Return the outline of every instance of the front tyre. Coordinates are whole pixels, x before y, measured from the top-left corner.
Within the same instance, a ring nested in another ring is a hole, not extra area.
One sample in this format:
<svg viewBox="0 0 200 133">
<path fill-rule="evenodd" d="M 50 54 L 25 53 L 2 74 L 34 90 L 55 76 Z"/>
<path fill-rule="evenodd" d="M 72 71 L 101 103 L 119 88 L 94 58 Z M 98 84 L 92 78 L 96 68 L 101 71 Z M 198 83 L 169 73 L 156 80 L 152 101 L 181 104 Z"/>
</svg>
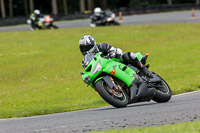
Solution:
<svg viewBox="0 0 200 133">
<path fill-rule="evenodd" d="M 126 94 L 123 90 L 124 89 L 118 89 L 123 91 L 119 91 L 109 87 L 104 80 L 99 80 L 95 85 L 97 91 L 102 98 L 107 102 L 113 106 L 117 108 L 126 107 L 128 103 L 128 98 Z M 118 84 L 116 84 L 118 83 L 114 81 L 117 87 L 118 86 L 120 85 Z"/>
<path fill-rule="evenodd" d="M 157 75 L 161 80 L 162 81 L 158 83 L 155 85 L 159 87 L 155 87 L 156 91 L 156 93 L 153 99 L 155 101 L 159 103 L 167 102 L 171 99 L 172 93 L 170 88 L 166 81 L 161 77 L 158 75 Z"/>
<path fill-rule="evenodd" d="M 90 27 L 96 27 L 96 24 L 92 23 L 91 22 Z"/>
</svg>

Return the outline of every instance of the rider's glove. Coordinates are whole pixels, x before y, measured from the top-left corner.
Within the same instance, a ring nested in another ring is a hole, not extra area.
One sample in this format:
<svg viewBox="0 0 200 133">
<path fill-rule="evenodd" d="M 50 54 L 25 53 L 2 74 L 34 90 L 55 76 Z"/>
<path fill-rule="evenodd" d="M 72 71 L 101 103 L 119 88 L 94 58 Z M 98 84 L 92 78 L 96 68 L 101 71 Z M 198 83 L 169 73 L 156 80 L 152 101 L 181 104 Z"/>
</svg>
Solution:
<svg viewBox="0 0 200 133">
<path fill-rule="evenodd" d="M 114 58 L 114 57 L 119 58 L 120 58 L 120 57 L 122 54 L 122 50 L 121 49 L 112 47 L 110 50 L 109 57 Z"/>
<path fill-rule="evenodd" d="M 116 52 L 111 52 L 107 55 L 111 58 L 114 58 L 116 54 L 114 53 Z"/>
<path fill-rule="evenodd" d="M 122 50 L 120 48 L 116 48 L 116 53 L 115 51 L 116 55 L 117 58 L 121 57 L 122 53 Z"/>
</svg>

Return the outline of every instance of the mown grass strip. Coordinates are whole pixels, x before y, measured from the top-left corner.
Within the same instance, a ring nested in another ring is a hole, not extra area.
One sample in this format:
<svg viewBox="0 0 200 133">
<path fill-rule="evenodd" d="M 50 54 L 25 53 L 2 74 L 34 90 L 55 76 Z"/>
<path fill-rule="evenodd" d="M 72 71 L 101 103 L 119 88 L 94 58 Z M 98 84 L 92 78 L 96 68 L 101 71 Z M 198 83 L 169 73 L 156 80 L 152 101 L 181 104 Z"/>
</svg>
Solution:
<svg viewBox="0 0 200 133">
<path fill-rule="evenodd" d="M 124 52 L 129 51 L 137 52 L 139 51 L 143 54 L 149 52 L 150 54 L 148 61 L 151 65 L 150 69 L 161 75 L 170 85 L 174 94 L 197 90 L 200 90 L 200 62 L 199 58 L 200 40 L 199 36 L 200 34 L 200 24 L 180 24 L 158 25 L 128 26 L 89 28 L 80 28 L 38 31 L 28 31 L 0 33 L 0 118 L 20 117 L 53 113 L 103 106 L 107 105 L 92 88 L 86 86 L 82 80 L 80 74 L 83 70 L 80 64 L 83 57 L 79 51 L 78 44 L 80 37 L 87 34 L 93 35 L 96 39 L 97 43 L 106 42 L 112 44 L 113 46 L 121 48 Z"/>
<path fill-rule="evenodd" d="M 191 122 L 175 124 L 165 125 L 161 126 L 147 127 L 143 128 L 127 129 L 113 129 L 105 131 L 95 131 L 91 133 L 199 133 L 200 131 L 200 121 L 195 121 L 197 122 Z"/>
</svg>

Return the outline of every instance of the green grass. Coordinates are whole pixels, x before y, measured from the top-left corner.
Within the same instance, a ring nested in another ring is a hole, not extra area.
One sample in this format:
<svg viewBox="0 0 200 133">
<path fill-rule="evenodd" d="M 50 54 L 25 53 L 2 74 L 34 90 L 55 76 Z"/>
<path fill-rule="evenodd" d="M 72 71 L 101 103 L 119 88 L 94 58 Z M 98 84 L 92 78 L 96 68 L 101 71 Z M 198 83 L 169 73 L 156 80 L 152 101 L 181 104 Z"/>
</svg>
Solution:
<svg viewBox="0 0 200 133">
<path fill-rule="evenodd" d="M 80 74 L 83 70 L 80 64 L 83 57 L 79 51 L 78 43 L 80 38 L 84 35 L 89 34 L 93 35 L 96 39 L 97 43 L 106 42 L 111 44 L 116 47 L 120 47 L 124 51 L 131 51 L 136 52 L 140 51 L 143 55 L 149 51 L 150 55 L 148 61 L 151 65 L 150 69 L 161 75 L 170 85 L 174 94 L 197 90 L 200 90 L 200 56 L 199 52 L 200 46 L 200 24 L 174 24 L 170 25 L 154 25 L 132 26 L 88 28 L 80 28 L 38 31 L 29 31 L 0 33 L 0 118 L 20 117 L 60 112 L 96 107 L 108 105 L 100 97 L 91 87 L 87 87 L 82 80 Z"/>
<path fill-rule="evenodd" d="M 101 131 L 91 132 L 94 133 L 200 133 L 200 121 L 197 121 L 195 122 L 182 123 L 176 124 L 166 125 L 155 127 L 136 128 L 134 129 L 122 129 L 120 130 L 121 129 L 116 130 L 118 129 L 113 129 L 105 131 Z"/>
</svg>

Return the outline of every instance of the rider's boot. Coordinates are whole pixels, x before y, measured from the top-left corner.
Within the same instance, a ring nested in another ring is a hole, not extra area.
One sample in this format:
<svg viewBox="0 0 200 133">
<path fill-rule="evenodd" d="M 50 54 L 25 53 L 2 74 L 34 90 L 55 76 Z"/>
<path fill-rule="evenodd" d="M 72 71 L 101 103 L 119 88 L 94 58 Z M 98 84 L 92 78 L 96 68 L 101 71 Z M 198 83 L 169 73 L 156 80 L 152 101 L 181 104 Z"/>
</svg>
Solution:
<svg viewBox="0 0 200 133">
<path fill-rule="evenodd" d="M 121 57 L 121 60 L 126 64 L 131 64 L 131 65 L 136 67 L 147 76 L 149 77 L 153 77 L 152 72 L 149 70 L 140 62 L 135 54 L 131 52 L 125 52 L 127 53 L 123 53 Z M 146 62 L 146 59 L 145 60 Z"/>
<path fill-rule="evenodd" d="M 153 78 L 153 76 L 152 72 L 143 65 L 141 63 L 140 71 L 141 71 L 147 76 L 151 78 Z"/>
<path fill-rule="evenodd" d="M 153 78 L 152 72 L 144 66 L 142 62 L 139 61 L 135 54 L 131 53 L 130 52 L 130 56 L 132 60 L 132 64 L 135 66 L 147 76 L 151 78 Z M 146 58 L 143 58 L 143 62 L 144 60 L 146 65 L 146 60 L 148 56 L 143 56 Z"/>
</svg>

